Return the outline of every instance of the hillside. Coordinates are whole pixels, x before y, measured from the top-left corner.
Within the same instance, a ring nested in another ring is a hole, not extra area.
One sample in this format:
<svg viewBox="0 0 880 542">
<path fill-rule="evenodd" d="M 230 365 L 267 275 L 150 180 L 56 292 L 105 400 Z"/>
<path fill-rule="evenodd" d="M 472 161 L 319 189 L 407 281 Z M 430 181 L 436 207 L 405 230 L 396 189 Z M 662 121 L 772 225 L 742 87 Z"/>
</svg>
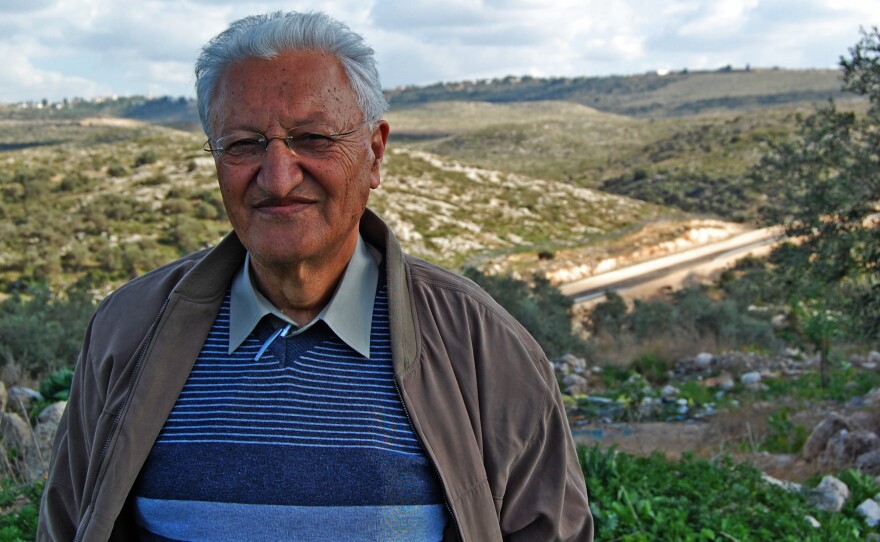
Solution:
<svg viewBox="0 0 880 542">
<path fill-rule="evenodd" d="M 766 149 L 765 142 L 787 136 L 801 112 L 810 111 L 806 95 L 831 91 L 838 84 L 833 71 L 756 70 L 567 80 L 511 78 L 491 83 L 453 84 L 422 88 L 433 98 L 466 97 L 472 101 L 427 101 L 415 104 L 416 88 L 392 92 L 390 148 L 381 187 L 371 204 L 391 221 L 411 252 L 451 267 L 476 264 L 527 272 L 538 265 L 537 255 L 559 253 L 558 266 L 576 265 L 584 246 L 605 257 L 618 256 L 628 246 L 643 246 L 676 238 L 706 219 L 752 222 L 763 193 L 745 175 Z M 193 100 L 131 98 L 101 101 L 0 107 L 0 228 L 0 286 L 6 291 L 19 280 L 67 284 L 86 277 L 105 288 L 216 240 L 229 228 L 215 183 L 212 159 L 201 150 L 203 136 L 195 124 Z M 591 88 L 623 104 L 617 109 L 634 111 L 656 101 L 681 112 L 684 104 L 707 103 L 725 94 L 742 110 L 660 118 L 614 113 L 575 101 Z M 781 101 L 797 94 L 803 100 L 791 105 L 751 109 L 742 104 Z M 556 87 L 569 89 L 554 100 L 537 100 Z"/>
<path fill-rule="evenodd" d="M 475 102 L 504 103 L 558 101 L 584 105 L 603 112 L 642 118 L 680 117 L 715 112 L 746 111 L 783 106 L 803 108 L 832 99 L 847 101 L 852 98 L 840 92 L 840 72 L 835 70 L 734 69 L 727 68 L 717 71 L 685 71 L 666 74 L 619 75 L 602 77 L 546 78 L 508 76 L 501 79 L 447 82 L 424 86 L 408 86 L 385 91 L 392 110 L 440 102 Z M 36 102 L 21 104 L 0 104 L 0 119 L 80 119 L 88 117 L 119 117 L 189 129 L 199 129 L 195 99 L 183 97 L 158 97 L 130 96 L 85 100 L 77 98 L 56 103 Z"/>
<path fill-rule="evenodd" d="M 47 281 L 58 287 L 85 279 L 103 290 L 177 257 L 216 242 L 229 228 L 215 179 L 213 160 L 202 149 L 203 135 L 124 119 L 84 119 L 80 120 L 0 121 L 0 291 L 11 291 L 19 281 Z M 556 181 L 466 166 L 412 148 L 392 145 L 385 161 L 382 186 L 374 194 L 371 205 L 392 223 L 408 251 L 454 268 L 482 255 L 578 245 L 622 228 L 631 228 L 669 214 L 668 210 L 627 198 L 589 190 Z"/>
<path fill-rule="evenodd" d="M 739 221 L 752 221 L 760 192 L 743 176 L 765 151 L 765 141 L 782 138 L 791 131 L 799 110 L 788 108 L 769 108 L 738 113 L 715 113 L 668 119 L 642 119 L 601 112 L 589 107 L 569 102 L 530 102 L 508 103 L 467 102 L 438 102 L 394 109 L 387 114 L 391 127 L 391 141 L 404 143 L 432 153 L 484 168 L 549 179 L 627 196 L 692 212 L 710 214 Z"/>
<path fill-rule="evenodd" d="M 589 106 L 601 111 L 629 116 L 654 118 L 675 117 L 718 111 L 745 111 L 774 106 L 803 106 L 825 101 L 829 98 L 848 99 L 840 91 L 840 74 L 838 70 L 727 69 L 717 71 L 677 72 L 664 75 L 652 74 L 621 76 L 562 78 L 507 77 L 502 79 L 438 83 L 431 86 L 398 88 L 387 92 L 392 108 L 444 101 L 481 101 L 497 103 L 544 101 L 567 101 Z"/>
</svg>

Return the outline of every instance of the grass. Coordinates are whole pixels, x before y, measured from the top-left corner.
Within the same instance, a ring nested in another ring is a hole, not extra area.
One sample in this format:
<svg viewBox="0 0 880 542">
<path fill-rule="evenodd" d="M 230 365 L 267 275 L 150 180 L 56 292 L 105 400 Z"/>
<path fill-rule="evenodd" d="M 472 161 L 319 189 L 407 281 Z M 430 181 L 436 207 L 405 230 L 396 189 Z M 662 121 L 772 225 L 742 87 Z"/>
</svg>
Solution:
<svg viewBox="0 0 880 542">
<path fill-rule="evenodd" d="M 844 472 L 841 477 L 853 483 L 857 490 L 841 513 L 821 512 L 811 507 L 803 494 L 788 491 L 765 482 L 757 469 L 744 464 L 733 464 L 730 460 L 712 461 L 686 456 L 680 461 L 671 461 L 660 455 L 638 457 L 594 447 L 578 449 L 590 494 L 595 521 L 597 540 L 615 540 L 623 542 L 676 541 L 768 541 L 791 542 L 860 541 L 876 530 L 869 529 L 853 510 L 862 500 L 880 491 L 878 482 L 852 472 Z M 815 529 L 806 519 L 808 515 L 817 518 L 821 526 Z"/>
</svg>

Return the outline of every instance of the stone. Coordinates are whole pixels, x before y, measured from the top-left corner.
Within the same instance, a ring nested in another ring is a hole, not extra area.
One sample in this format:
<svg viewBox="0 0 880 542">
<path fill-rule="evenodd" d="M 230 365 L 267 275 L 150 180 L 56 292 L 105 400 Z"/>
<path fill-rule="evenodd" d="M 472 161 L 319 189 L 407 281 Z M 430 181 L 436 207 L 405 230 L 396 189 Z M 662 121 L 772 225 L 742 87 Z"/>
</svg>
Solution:
<svg viewBox="0 0 880 542">
<path fill-rule="evenodd" d="M 849 422 L 844 418 L 837 414 L 832 413 L 830 416 L 815 426 L 802 448 L 801 455 L 807 461 L 811 461 L 820 455 L 825 449 L 830 438 L 835 434 L 841 430 L 850 428 Z"/>
<path fill-rule="evenodd" d="M 558 361 L 568 366 L 571 371 L 579 373 L 583 373 L 587 368 L 587 363 L 585 359 L 577 357 L 571 354 L 566 354 L 561 356 Z"/>
<path fill-rule="evenodd" d="M 33 403 L 43 399 L 42 395 L 38 392 L 29 388 L 16 386 L 9 389 L 8 395 L 9 399 L 8 409 L 18 413 L 25 413 L 29 412 Z"/>
<path fill-rule="evenodd" d="M 16 413 L 3 413 L 0 419 L 0 438 L 6 449 L 13 449 L 21 451 L 33 446 L 33 431 L 29 423 Z"/>
<path fill-rule="evenodd" d="M 697 366 L 705 368 L 711 365 L 714 359 L 713 354 L 705 352 L 700 352 L 695 358 L 695 362 Z"/>
<path fill-rule="evenodd" d="M 804 517 L 810 525 L 812 527 L 816 529 L 817 529 L 821 527 L 821 523 L 814 517 L 810 515 L 808 515 Z"/>
<path fill-rule="evenodd" d="M 825 511 L 839 512 L 843 507 L 850 495 L 849 487 L 841 480 L 829 475 L 825 475 L 817 487 L 807 493 L 807 499 L 810 504 L 820 510 Z"/>
<path fill-rule="evenodd" d="M 667 397 L 673 397 L 679 395 L 680 390 L 674 386 L 670 385 L 666 385 L 661 391 L 662 396 Z"/>
<path fill-rule="evenodd" d="M 28 477 L 32 482 L 43 478 L 48 471 L 49 463 L 51 459 L 52 446 L 58 425 L 50 422 L 38 424 L 34 429 L 34 438 L 36 445 L 26 459 L 27 465 L 27 473 Z"/>
<path fill-rule="evenodd" d="M 824 451 L 820 457 L 820 462 L 824 465 L 835 468 L 840 468 L 848 466 L 854 463 L 857 457 L 876 449 L 880 448 L 880 436 L 873 432 L 857 430 L 851 431 L 843 429 L 830 438 Z"/>
<path fill-rule="evenodd" d="M 788 326 L 788 316 L 784 314 L 775 314 L 771 319 L 771 323 L 775 331 L 780 331 L 786 329 Z"/>
<path fill-rule="evenodd" d="M 6 386 L 1 380 L 0 383 L 0 412 L 5 412 L 8 399 L 8 394 Z"/>
<path fill-rule="evenodd" d="M 880 503 L 872 499 L 867 499 L 858 506 L 855 511 L 865 519 L 865 523 L 870 527 L 874 528 L 880 525 Z"/>
<path fill-rule="evenodd" d="M 761 476 L 764 481 L 770 484 L 792 492 L 800 492 L 802 488 L 801 484 L 789 481 L 778 479 L 765 473 L 762 473 Z"/>
<path fill-rule="evenodd" d="M 753 372 L 748 372 L 741 375 L 740 381 L 746 389 L 753 390 L 761 390 L 761 373 L 756 371 L 751 371 Z"/>
<path fill-rule="evenodd" d="M 872 351 L 868 353 L 867 359 L 868 363 L 880 364 L 880 352 L 876 351 Z"/>
<path fill-rule="evenodd" d="M 847 419 L 851 428 L 868 431 L 872 431 L 876 433 L 880 433 L 880 411 L 872 410 L 863 410 L 855 412 L 849 416 Z"/>
<path fill-rule="evenodd" d="M 54 424 L 57 428 L 67 404 L 67 401 L 58 401 L 47 406 L 41 411 L 38 417 L 38 424 Z"/>
<path fill-rule="evenodd" d="M 864 473 L 872 474 L 873 475 L 880 474 L 880 449 L 875 449 L 860 455 L 856 459 L 854 464 L 855 468 Z"/>
<path fill-rule="evenodd" d="M 572 373 L 567 375 L 563 380 L 563 383 L 566 393 L 572 395 L 577 395 L 587 393 L 588 389 L 588 382 L 586 378 L 577 374 Z"/>
<path fill-rule="evenodd" d="M 863 398 L 865 404 L 871 406 L 876 406 L 880 407 L 880 388 L 874 388 L 866 394 Z"/>
</svg>

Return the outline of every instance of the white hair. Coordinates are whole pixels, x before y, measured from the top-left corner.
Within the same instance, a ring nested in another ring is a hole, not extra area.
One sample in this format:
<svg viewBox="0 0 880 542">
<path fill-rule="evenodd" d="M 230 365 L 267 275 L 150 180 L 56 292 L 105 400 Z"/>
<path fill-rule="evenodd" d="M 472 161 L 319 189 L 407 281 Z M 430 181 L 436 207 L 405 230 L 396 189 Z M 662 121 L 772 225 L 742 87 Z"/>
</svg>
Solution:
<svg viewBox="0 0 880 542">
<path fill-rule="evenodd" d="M 354 32 L 345 24 L 319 12 L 277 12 L 246 17 L 233 22 L 228 29 L 219 34 L 204 46 L 195 66 L 197 100 L 200 119 L 206 134 L 213 137 L 212 128 L 211 101 L 217 90 L 218 83 L 225 69 L 233 63 L 248 58 L 272 59 L 288 51 L 323 51 L 334 55 L 342 64 L 365 120 L 372 123 L 380 119 L 388 105 L 382 91 L 373 51 L 360 35 Z"/>
</svg>

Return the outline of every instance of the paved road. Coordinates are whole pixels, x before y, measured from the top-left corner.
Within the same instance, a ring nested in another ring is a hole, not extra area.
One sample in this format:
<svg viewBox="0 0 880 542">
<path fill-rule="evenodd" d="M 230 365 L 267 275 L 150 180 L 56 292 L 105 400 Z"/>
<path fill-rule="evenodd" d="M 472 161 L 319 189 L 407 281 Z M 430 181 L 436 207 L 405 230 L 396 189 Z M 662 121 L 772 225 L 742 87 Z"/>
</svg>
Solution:
<svg viewBox="0 0 880 542">
<path fill-rule="evenodd" d="M 778 228 L 765 228 L 744 233 L 719 242 L 637 264 L 580 280 L 560 286 L 562 293 L 573 299 L 575 303 L 584 303 L 604 297 L 604 293 L 609 290 L 631 297 L 638 297 L 655 292 L 666 286 L 678 287 L 694 277 L 707 277 L 727 267 L 737 260 L 750 254 L 755 255 L 766 254 L 779 239 L 782 231 Z"/>
</svg>

